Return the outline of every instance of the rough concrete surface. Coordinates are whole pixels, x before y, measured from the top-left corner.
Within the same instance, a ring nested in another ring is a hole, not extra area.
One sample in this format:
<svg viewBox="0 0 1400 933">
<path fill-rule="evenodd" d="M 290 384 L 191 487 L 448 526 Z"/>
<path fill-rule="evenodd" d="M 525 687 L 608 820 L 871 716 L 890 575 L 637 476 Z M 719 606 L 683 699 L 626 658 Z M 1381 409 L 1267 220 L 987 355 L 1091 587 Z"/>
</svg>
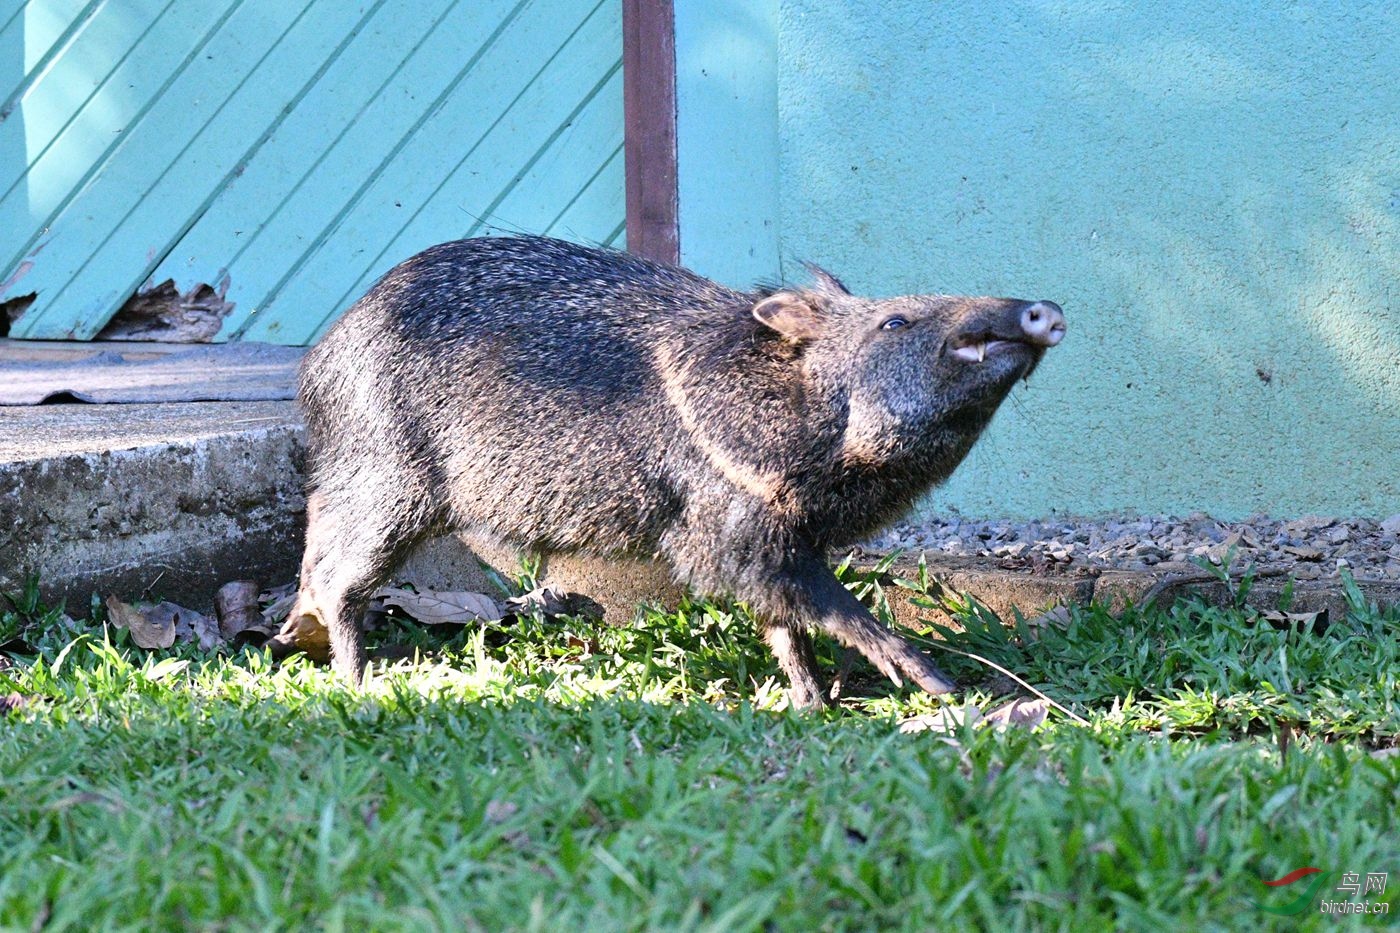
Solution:
<svg viewBox="0 0 1400 933">
<path fill-rule="evenodd" d="M 305 517 L 300 475 L 301 427 L 293 402 L 253 402 L 91 406 L 67 405 L 0 409 L 0 590 L 14 590 L 28 574 L 37 573 L 48 598 L 64 598 L 73 608 L 85 607 L 92 593 L 135 598 L 148 590 L 205 612 L 218 586 L 231 579 L 285 580 L 294 577 Z"/>
</svg>

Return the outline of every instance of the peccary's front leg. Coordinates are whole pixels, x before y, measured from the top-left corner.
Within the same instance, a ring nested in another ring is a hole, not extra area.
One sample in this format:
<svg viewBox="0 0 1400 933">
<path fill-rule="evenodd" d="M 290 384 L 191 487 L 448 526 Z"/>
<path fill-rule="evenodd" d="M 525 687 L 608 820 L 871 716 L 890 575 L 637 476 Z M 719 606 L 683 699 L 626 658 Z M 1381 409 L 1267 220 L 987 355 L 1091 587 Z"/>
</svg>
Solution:
<svg viewBox="0 0 1400 933">
<path fill-rule="evenodd" d="M 929 693 L 938 694 L 953 691 L 953 684 L 928 657 L 903 638 L 880 624 L 840 582 L 820 557 L 807 556 L 789 564 L 781 582 L 783 597 L 794 614 L 807 619 L 834 637 L 842 644 L 858 651 L 898 686 L 906 678 Z"/>
<path fill-rule="evenodd" d="M 820 709 L 828 704 L 828 699 L 822 685 L 810 633 L 800 624 L 792 624 L 785 622 L 771 622 L 763 625 L 762 634 L 787 678 L 790 686 L 789 694 L 791 705 L 795 708 L 807 710 Z"/>
</svg>

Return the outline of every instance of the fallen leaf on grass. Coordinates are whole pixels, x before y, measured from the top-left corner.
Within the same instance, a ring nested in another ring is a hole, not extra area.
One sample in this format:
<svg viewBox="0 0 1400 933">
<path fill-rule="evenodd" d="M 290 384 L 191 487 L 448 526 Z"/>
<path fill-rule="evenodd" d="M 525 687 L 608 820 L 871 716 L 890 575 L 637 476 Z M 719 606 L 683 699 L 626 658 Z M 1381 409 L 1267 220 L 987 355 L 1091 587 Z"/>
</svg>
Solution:
<svg viewBox="0 0 1400 933">
<path fill-rule="evenodd" d="M 565 615 L 603 618 L 603 608 L 595 601 L 581 594 L 567 592 L 553 586 L 545 586 L 536 588 L 524 594 L 507 599 L 503 605 L 507 613 L 516 615 L 537 611 L 546 616 L 558 616 Z"/>
<path fill-rule="evenodd" d="M 1051 704 L 1042 699 L 1017 698 L 984 715 L 974 704 L 968 703 L 961 707 L 943 707 L 934 713 L 906 718 L 900 722 L 900 732 L 906 734 L 928 732 L 949 736 L 966 726 L 977 727 L 984 725 L 1000 731 L 1012 726 L 1032 729 L 1042 724 L 1046 719 Z"/>
<path fill-rule="evenodd" d="M 1037 699 L 1017 698 L 985 715 L 984 720 L 995 729 L 1002 730 L 1010 726 L 1016 726 L 1033 729 L 1044 723 L 1047 717 L 1050 705 L 1045 699 Z"/>
<path fill-rule="evenodd" d="M 1052 608 L 1026 621 L 1025 625 L 1031 636 L 1038 639 L 1046 627 L 1065 629 L 1071 621 L 1071 612 L 1067 606 L 1061 605 Z"/>
<path fill-rule="evenodd" d="M 943 707 L 933 713 L 910 717 L 900 721 L 900 732 L 906 734 L 929 732 L 941 734 L 949 734 L 957 732 L 962 727 L 975 725 L 983 718 L 983 714 L 975 705 L 968 703 L 961 707 Z"/>
<path fill-rule="evenodd" d="M 584 639 L 570 633 L 566 638 L 566 645 L 571 648 L 575 649 L 586 655 L 590 655 L 597 654 L 600 650 L 600 646 L 597 640 L 593 639 Z"/>
<path fill-rule="evenodd" d="M 217 622 L 208 616 L 166 601 L 149 607 L 141 606 L 139 610 L 151 623 L 163 627 L 169 625 L 173 627 L 176 642 L 195 642 L 201 650 L 210 650 L 222 643 Z"/>
<path fill-rule="evenodd" d="M 485 823 L 494 826 L 498 826 L 507 822 L 519 812 L 519 807 L 512 802 L 498 799 L 494 799 L 487 803 L 483 816 Z M 529 844 L 529 835 L 520 828 L 503 832 L 502 837 L 506 842 L 517 848 L 522 848 Z"/>
<path fill-rule="evenodd" d="M 261 613 L 265 623 L 272 629 L 279 627 L 286 619 L 297 599 L 297 592 L 294 584 L 287 584 L 262 593 L 258 597 L 258 602 L 263 605 Z"/>
<path fill-rule="evenodd" d="M 418 622 L 428 625 L 449 624 L 468 624 L 475 621 L 496 622 L 501 620 L 504 614 L 500 606 L 489 597 L 479 593 L 465 592 L 414 591 L 396 587 L 386 587 L 379 590 L 374 597 L 385 605 L 400 609 Z"/>
<path fill-rule="evenodd" d="M 1286 612 L 1275 610 L 1269 610 L 1258 613 L 1258 617 L 1269 623 L 1275 630 L 1294 630 L 1319 634 L 1324 633 L 1329 624 L 1328 611 L 1323 609 L 1315 612 Z"/>
<path fill-rule="evenodd" d="M 147 649 L 168 648 L 175 643 L 175 626 L 173 618 L 163 616 L 154 620 L 148 617 L 142 609 L 109 596 L 105 602 L 109 621 L 114 625 L 128 630 L 134 643 L 139 647 Z"/>
<path fill-rule="evenodd" d="M 483 814 L 486 822 L 492 824 L 501 824 L 513 816 L 518 812 L 519 807 L 512 802 L 498 799 L 493 799 L 487 803 Z"/>
<path fill-rule="evenodd" d="M 270 637 L 277 627 L 265 619 L 258 605 L 259 585 L 253 581 L 231 581 L 220 587 L 215 596 L 215 608 L 220 632 L 227 641 L 232 642 L 240 638 L 247 640 L 252 636 Z"/>
<path fill-rule="evenodd" d="M 527 613 L 536 609 L 546 616 L 555 616 L 565 614 L 569 611 L 569 594 L 555 587 L 542 586 L 525 593 L 505 600 L 504 606 L 507 611 L 514 613 Z"/>
</svg>

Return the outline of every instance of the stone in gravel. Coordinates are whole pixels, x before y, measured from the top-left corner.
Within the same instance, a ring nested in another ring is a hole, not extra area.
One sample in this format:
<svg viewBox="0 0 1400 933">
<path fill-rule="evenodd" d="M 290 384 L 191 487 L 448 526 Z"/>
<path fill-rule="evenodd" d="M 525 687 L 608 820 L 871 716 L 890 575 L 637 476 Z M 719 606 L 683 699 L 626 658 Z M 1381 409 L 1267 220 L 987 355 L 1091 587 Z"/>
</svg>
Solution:
<svg viewBox="0 0 1400 933">
<path fill-rule="evenodd" d="M 1170 556 L 1170 552 L 1150 542 L 1141 542 L 1130 549 L 1128 553 L 1130 557 L 1145 561 L 1158 562 Z"/>
<path fill-rule="evenodd" d="M 1210 546 L 1207 550 L 1207 556 L 1214 564 L 1224 564 L 1225 560 L 1230 554 L 1231 546 L 1223 542 Z"/>
<path fill-rule="evenodd" d="M 1332 528 L 1325 535 L 1327 541 L 1333 544 L 1339 544 L 1347 542 L 1350 538 L 1350 529 L 1343 525 Z"/>
<path fill-rule="evenodd" d="M 1389 517 L 1380 522 L 1380 529 L 1385 533 L 1391 535 L 1400 536 L 1400 513 Z"/>
<path fill-rule="evenodd" d="M 1252 550 L 1259 549 L 1260 545 L 1259 541 L 1247 531 L 1242 530 L 1233 532 L 1225 538 L 1223 542 L 1227 547 L 1232 546 Z"/>
<path fill-rule="evenodd" d="M 1287 546 L 1282 549 L 1287 553 L 1292 555 L 1301 561 L 1319 561 L 1324 557 L 1324 552 L 1318 548 L 1305 546 Z"/>
<path fill-rule="evenodd" d="M 1198 571 L 1200 568 L 1195 564 L 1184 559 L 1178 560 L 1174 559 L 1169 561 L 1164 561 L 1156 565 L 1155 569 L 1160 572 L 1175 573 L 1182 573 Z"/>
</svg>

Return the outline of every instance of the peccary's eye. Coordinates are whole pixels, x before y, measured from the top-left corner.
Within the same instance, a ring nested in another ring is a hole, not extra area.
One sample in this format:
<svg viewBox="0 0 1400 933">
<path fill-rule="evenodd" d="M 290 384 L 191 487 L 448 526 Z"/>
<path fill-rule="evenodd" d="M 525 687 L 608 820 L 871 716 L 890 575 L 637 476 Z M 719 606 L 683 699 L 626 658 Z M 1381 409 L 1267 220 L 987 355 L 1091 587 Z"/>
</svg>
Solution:
<svg viewBox="0 0 1400 933">
<path fill-rule="evenodd" d="M 880 329 L 888 331 L 897 329 L 909 325 L 907 319 L 898 316 L 894 316 L 885 320 L 880 326 Z"/>
</svg>

